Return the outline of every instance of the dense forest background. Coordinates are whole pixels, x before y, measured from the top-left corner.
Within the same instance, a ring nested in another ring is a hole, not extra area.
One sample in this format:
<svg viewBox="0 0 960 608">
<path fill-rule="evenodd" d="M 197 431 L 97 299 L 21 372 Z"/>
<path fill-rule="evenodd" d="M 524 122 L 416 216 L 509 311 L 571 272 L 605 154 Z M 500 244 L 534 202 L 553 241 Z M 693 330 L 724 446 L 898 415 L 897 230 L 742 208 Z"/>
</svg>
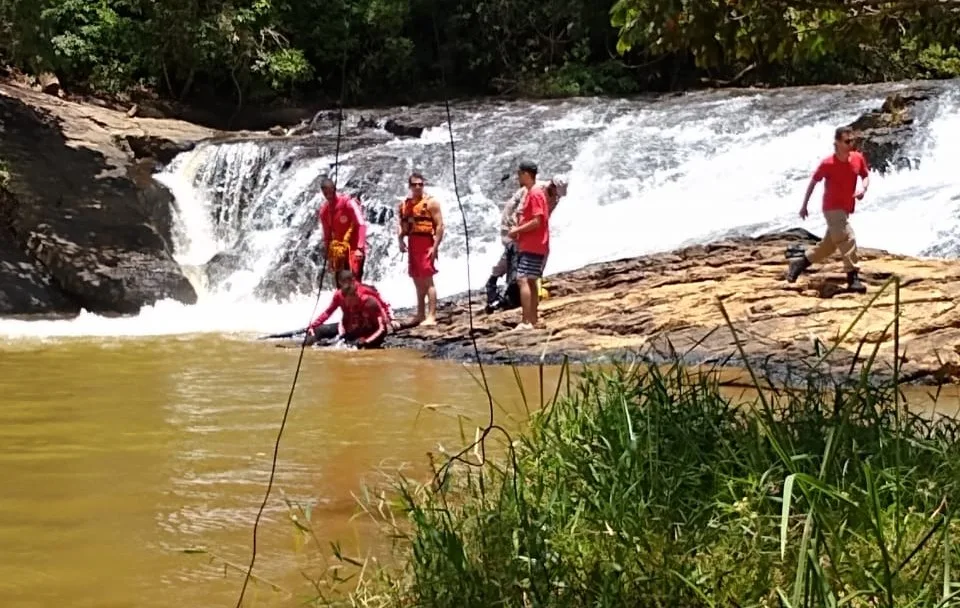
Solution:
<svg viewBox="0 0 960 608">
<path fill-rule="evenodd" d="M 229 100 L 232 104 L 286 104 L 338 100 L 343 83 L 346 104 L 411 102 L 440 97 L 441 67 L 450 93 L 461 95 L 559 96 L 583 94 L 626 94 L 732 84 L 788 85 L 960 76 L 960 0 L 145 0 L 0 0 L 0 52 L 3 65 L 32 74 L 53 71 L 66 89 L 102 95 L 127 95 L 139 91 L 189 103 Z"/>
</svg>

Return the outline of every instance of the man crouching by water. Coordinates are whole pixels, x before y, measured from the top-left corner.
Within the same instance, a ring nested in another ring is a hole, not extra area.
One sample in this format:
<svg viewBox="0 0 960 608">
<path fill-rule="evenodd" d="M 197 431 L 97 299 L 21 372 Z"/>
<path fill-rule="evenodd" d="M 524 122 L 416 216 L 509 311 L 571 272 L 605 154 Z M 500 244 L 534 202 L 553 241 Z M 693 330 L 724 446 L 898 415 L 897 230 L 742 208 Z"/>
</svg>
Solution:
<svg viewBox="0 0 960 608">
<path fill-rule="evenodd" d="M 390 308 L 375 288 L 358 282 L 350 270 L 341 270 L 337 275 L 338 289 L 335 293 L 329 306 L 310 325 L 307 330 L 307 344 L 315 344 L 318 339 L 315 330 L 325 323 L 338 308 L 342 310 L 342 316 L 338 329 L 337 339 L 363 349 L 380 348 L 393 322 Z"/>
</svg>

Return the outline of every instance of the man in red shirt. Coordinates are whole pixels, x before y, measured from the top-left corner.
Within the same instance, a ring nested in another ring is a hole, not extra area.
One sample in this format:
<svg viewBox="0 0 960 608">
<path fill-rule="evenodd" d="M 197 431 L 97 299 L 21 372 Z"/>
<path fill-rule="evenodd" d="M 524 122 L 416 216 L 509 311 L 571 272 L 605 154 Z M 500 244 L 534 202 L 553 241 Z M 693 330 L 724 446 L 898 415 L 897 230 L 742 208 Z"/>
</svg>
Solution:
<svg viewBox="0 0 960 608">
<path fill-rule="evenodd" d="M 344 194 L 337 194 L 333 180 L 325 177 L 321 182 L 321 191 L 326 199 L 318 211 L 318 220 L 323 231 L 323 241 L 329 270 L 335 273 L 342 269 L 350 269 L 358 280 L 362 280 L 364 267 L 367 229 L 364 216 L 356 199 Z"/>
<path fill-rule="evenodd" d="M 520 294 L 522 313 L 522 321 L 515 329 L 524 330 L 539 327 L 538 318 L 539 295 L 537 285 L 538 280 L 542 275 L 546 257 L 549 250 L 549 204 L 543 188 L 536 185 L 537 165 L 529 160 L 519 164 L 518 179 L 521 186 L 528 190 L 517 219 L 516 225 L 509 230 L 508 236 L 516 241 L 518 254 L 517 263 L 517 278 Z"/>
<path fill-rule="evenodd" d="M 824 179 L 824 190 L 822 208 L 827 226 L 826 234 L 822 241 L 799 258 L 791 261 L 786 280 L 793 284 L 801 273 L 812 265 L 823 261 L 836 251 L 840 253 L 847 276 L 848 289 L 855 292 L 864 293 L 867 288 L 860 282 L 855 234 L 849 222 L 849 216 L 854 213 L 856 200 L 862 200 L 869 186 L 869 167 L 863 155 L 853 149 L 853 130 L 849 127 L 840 127 L 835 131 L 834 154 L 822 160 L 809 182 L 800 212 L 801 219 L 808 217 L 808 202 L 817 183 Z M 862 179 L 861 188 L 857 188 L 857 177 Z"/>
<path fill-rule="evenodd" d="M 393 325 L 392 313 L 375 288 L 358 282 L 350 270 L 340 270 L 337 275 L 338 289 L 335 293 L 330 304 L 307 328 L 309 344 L 317 342 L 316 330 L 327 321 L 338 308 L 342 310 L 342 316 L 338 327 L 337 338 L 342 341 L 353 344 L 358 348 L 380 348 L 389 330 Z"/>
</svg>

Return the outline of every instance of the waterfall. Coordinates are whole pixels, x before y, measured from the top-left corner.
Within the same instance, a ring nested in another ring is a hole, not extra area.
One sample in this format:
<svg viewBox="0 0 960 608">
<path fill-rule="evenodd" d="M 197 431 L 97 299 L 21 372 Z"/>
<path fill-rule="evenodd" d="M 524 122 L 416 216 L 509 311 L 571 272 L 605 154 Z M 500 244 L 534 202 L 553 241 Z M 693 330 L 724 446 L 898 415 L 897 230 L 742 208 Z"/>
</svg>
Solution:
<svg viewBox="0 0 960 608">
<path fill-rule="evenodd" d="M 463 208 L 469 239 L 472 288 L 479 289 L 500 252 L 498 226 L 501 204 L 516 188 L 516 164 L 526 157 L 539 163 L 542 178 L 564 172 L 570 187 L 551 218 L 551 252 L 547 274 L 598 262 L 664 250 L 734 234 L 753 234 L 797 226 L 822 233 L 818 190 L 811 203 L 811 218 L 802 223 L 797 215 L 807 181 L 818 161 L 831 152 L 834 129 L 881 105 L 886 95 L 906 84 L 855 87 L 824 87 L 755 91 L 708 91 L 651 99 L 577 99 L 545 102 L 475 103 L 453 108 L 459 202 L 455 196 L 447 125 L 436 120 L 436 107 L 406 113 L 413 122 L 420 116 L 434 120 L 420 138 L 397 138 L 373 128 L 354 136 L 341 153 L 337 176 L 341 191 L 362 193 L 362 206 L 369 221 L 367 277 L 396 308 L 413 303 L 413 291 L 395 237 L 395 209 L 405 195 L 408 173 L 419 169 L 443 207 L 447 233 L 438 262 L 437 289 L 441 297 L 467 288 Z M 252 138 L 205 142 L 179 156 L 156 177 L 176 195 L 176 258 L 204 275 L 204 288 L 195 307 L 163 302 L 132 319 L 71 321 L 48 325 L 44 331 L 73 324 L 65 333 L 131 332 L 262 331 L 303 326 L 316 303 L 319 179 L 334 170 L 335 125 L 309 136 Z M 960 249 L 960 175 L 953 160 L 960 148 L 960 83 L 945 81 L 909 145 L 919 168 L 876 174 L 852 221 L 861 245 L 909 255 L 956 256 Z"/>
</svg>

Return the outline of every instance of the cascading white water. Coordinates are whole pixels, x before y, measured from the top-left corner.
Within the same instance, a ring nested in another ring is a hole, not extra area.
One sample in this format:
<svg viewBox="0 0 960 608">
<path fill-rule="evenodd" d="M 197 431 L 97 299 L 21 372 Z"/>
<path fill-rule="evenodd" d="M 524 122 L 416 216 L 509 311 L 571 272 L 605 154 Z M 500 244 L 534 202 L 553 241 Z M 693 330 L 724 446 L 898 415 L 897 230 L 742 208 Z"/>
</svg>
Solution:
<svg viewBox="0 0 960 608">
<path fill-rule="evenodd" d="M 703 92 L 656 102 L 583 100 L 536 104 L 504 104 L 454 113 L 458 185 L 470 232 L 472 288 L 480 288 L 499 252 L 497 230 L 500 202 L 515 189 L 514 167 L 521 156 L 537 159 L 544 176 L 566 172 L 571 187 L 551 219 L 551 254 L 547 273 L 572 269 L 585 264 L 669 249 L 735 232 L 754 234 L 802 225 L 816 234 L 825 228 L 819 214 L 819 189 L 811 205 L 812 217 L 803 223 L 796 217 L 808 178 L 819 159 L 830 153 L 833 129 L 878 106 L 893 87 L 879 89 L 798 89 L 749 94 Z M 302 327 L 314 309 L 315 295 L 286 295 L 278 302 L 265 298 L 259 289 L 267 285 L 274 291 L 309 263 L 304 253 L 315 247 L 316 177 L 329 170 L 334 158 L 312 152 L 308 140 L 269 140 L 203 144 L 181 155 L 157 178 L 171 189 L 177 200 L 176 258 L 183 264 L 198 267 L 220 252 L 231 252 L 235 259 L 192 307 L 164 301 L 132 318 L 106 319 L 87 314 L 71 321 L 0 321 L 0 336 L 129 335 L 205 332 L 266 332 Z M 910 255 L 954 254 L 960 250 L 960 175 L 953 160 L 960 151 L 960 96 L 956 82 L 946 84 L 935 115 L 917 142 L 920 168 L 874 175 L 868 196 L 860 203 L 853 223 L 861 244 Z M 448 235 L 438 266 L 437 287 L 441 297 L 467 288 L 464 230 L 454 194 L 447 129 L 446 125 L 427 129 L 420 139 L 394 139 L 341 154 L 340 184 L 362 183 L 365 207 L 375 214 L 393 208 L 406 193 L 406 177 L 415 167 L 425 173 L 431 192 L 443 202 Z M 368 273 L 395 308 L 411 304 L 413 293 L 395 242 L 392 217 L 383 225 L 372 224 L 369 239 L 379 261 Z"/>
</svg>

